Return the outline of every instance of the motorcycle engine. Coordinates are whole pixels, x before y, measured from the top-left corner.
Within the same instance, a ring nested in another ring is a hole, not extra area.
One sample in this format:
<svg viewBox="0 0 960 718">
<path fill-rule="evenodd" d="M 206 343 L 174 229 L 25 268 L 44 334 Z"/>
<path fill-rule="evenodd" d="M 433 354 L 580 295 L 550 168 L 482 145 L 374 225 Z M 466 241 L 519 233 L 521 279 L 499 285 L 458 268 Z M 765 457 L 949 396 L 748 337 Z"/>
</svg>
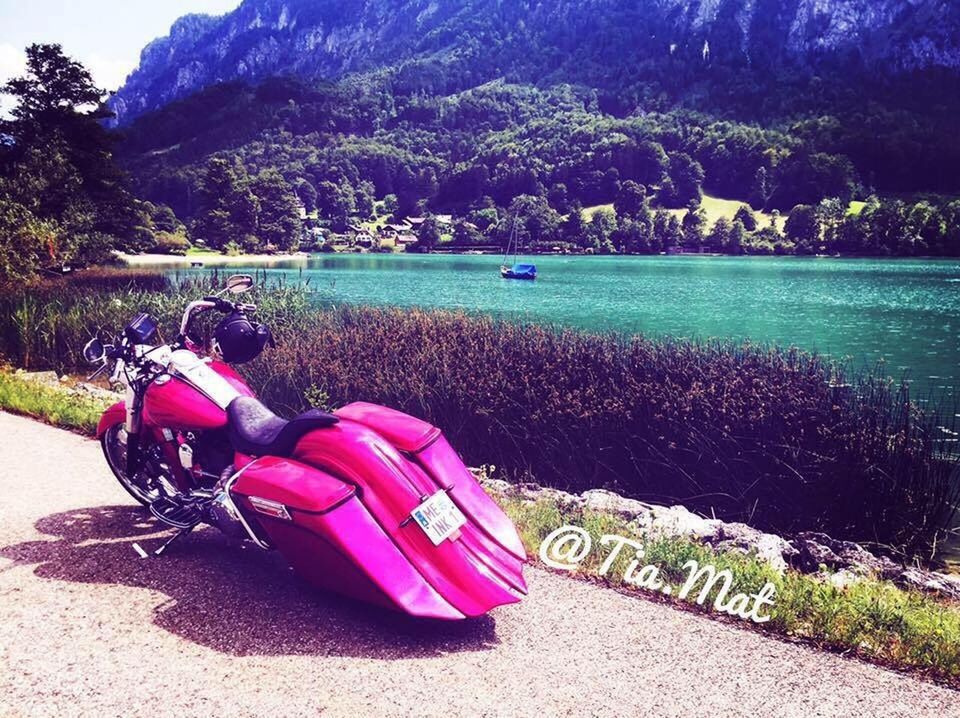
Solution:
<svg viewBox="0 0 960 718">
<path fill-rule="evenodd" d="M 214 496 L 207 509 L 209 523 L 231 538 L 240 539 L 246 539 L 248 535 L 238 515 L 235 507 L 226 492 L 225 485 L 233 473 L 234 469 L 232 463 L 224 469 L 214 489 Z"/>
<path fill-rule="evenodd" d="M 209 486 L 221 476 L 226 468 L 232 464 L 234 452 L 225 431 L 219 431 L 204 432 L 200 435 L 187 434 L 186 443 L 181 447 L 181 451 L 190 453 L 193 465 L 199 465 L 203 473 L 203 483 Z"/>
</svg>

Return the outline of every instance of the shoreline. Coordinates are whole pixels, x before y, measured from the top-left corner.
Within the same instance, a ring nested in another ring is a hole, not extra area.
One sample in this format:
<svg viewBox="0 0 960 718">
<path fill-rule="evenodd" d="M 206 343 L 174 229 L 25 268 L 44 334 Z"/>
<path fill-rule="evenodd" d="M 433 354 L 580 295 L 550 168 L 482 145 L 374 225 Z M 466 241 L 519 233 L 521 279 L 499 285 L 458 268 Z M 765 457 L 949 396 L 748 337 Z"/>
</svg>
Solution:
<svg viewBox="0 0 960 718">
<path fill-rule="evenodd" d="M 132 255 L 126 254 L 117 254 L 118 259 L 127 267 L 139 267 L 168 266 L 189 267 L 196 262 L 200 262 L 204 266 L 212 265 L 267 264 L 278 262 L 288 262 L 308 259 L 311 255 L 306 253 L 276 254 L 275 255 L 257 254 L 224 255 L 214 254 L 180 255 L 145 254 Z"/>
<path fill-rule="evenodd" d="M 116 256 L 125 267 L 134 268 L 165 267 L 189 267 L 195 262 L 199 262 L 204 266 L 224 266 L 249 264 L 268 265 L 273 263 L 301 261 L 320 256 L 402 256 L 413 257 L 436 256 L 481 256 L 490 257 L 501 256 L 496 253 L 469 251 L 447 251 L 420 253 L 384 252 L 335 252 L 331 253 L 313 252 L 301 252 L 281 254 L 251 254 L 229 255 L 209 254 L 183 255 L 143 254 L 134 255 L 117 253 Z M 719 253 L 691 253 L 669 254 L 630 254 L 542 253 L 525 255 L 533 257 L 596 258 L 624 258 L 628 257 L 649 258 L 665 257 L 680 258 L 707 258 L 821 260 L 907 260 L 936 261 L 941 260 L 956 261 L 960 258 L 937 256 L 893 256 L 883 257 L 868 255 L 730 255 Z"/>
</svg>

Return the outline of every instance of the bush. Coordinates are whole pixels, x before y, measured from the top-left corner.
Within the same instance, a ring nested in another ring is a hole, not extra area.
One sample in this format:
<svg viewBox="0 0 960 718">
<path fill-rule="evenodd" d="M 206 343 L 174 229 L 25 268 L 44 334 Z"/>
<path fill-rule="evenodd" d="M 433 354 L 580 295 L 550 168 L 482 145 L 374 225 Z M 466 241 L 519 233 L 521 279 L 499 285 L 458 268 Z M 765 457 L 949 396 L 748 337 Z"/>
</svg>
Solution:
<svg viewBox="0 0 960 718">
<path fill-rule="evenodd" d="M 41 221 L 25 207 L 15 202 L 0 198 L 0 278 L 0 283 L 32 280 L 44 263 L 50 261 L 50 251 L 48 247 L 50 240 L 59 230 L 52 222 Z"/>
<path fill-rule="evenodd" d="M 181 233 L 163 232 L 158 232 L 155 237 L 155 242 L 151 251 L 159 254 L 176 255 L 185 255 L 187 251 L 191 246 L 185 235 Z"/>
</svg>

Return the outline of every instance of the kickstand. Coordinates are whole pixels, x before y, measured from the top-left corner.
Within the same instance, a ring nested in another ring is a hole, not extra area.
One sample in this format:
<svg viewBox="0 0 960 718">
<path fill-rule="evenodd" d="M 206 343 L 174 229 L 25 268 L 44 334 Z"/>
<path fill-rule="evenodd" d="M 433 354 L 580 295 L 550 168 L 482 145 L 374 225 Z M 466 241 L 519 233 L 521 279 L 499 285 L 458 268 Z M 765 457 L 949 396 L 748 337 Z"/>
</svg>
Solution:
<svg viewBox="0 0 960 718">
<path fill-rule="evenodd" d="M 193 527 L 181 529 L 173 536 L 162 544 L 159 548 L 152 552 L 152 556 L 157 557 L 164 553 L 167 548 L 180 538 L 190 533 Z"/>
</svg>

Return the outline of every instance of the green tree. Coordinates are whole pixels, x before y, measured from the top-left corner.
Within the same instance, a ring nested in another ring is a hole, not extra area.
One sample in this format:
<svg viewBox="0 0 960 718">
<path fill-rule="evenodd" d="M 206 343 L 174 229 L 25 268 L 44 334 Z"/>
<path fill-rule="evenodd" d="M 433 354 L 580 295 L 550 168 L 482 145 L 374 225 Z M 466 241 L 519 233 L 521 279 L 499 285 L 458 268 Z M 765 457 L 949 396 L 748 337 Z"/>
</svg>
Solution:
<svg viewBox="0 0 960 718">
<path fill-rule="evenodd" d="M 192 230 L 193 236 L 203 240 L 211 248 L 223 250 L 231 243 L 238 244 L 248 251 L 254 251 L 259 248 L 256 236 L 259 204 L 251 188 L 248 173 L 237 158 L 232 162 L 215 156 L 208 161 L 199 188 L 201 210 L 194 223 Z"/>
<path fill-rule="evenodd" d="M 582 248 L 587 248 L 589 245 L 589 239 L 587 235 L 585 222 L 584 222 L 582 205 L 578 201 L 574 201 L 570 206 L 570 210 L 566 217 L 562 221 L 560 233 L 563 240 L 577 245 Z"/>
<path fill-rule="evenodd" d="M 150 214 L 150 218 L 155 230 L 162 232 L 174 233 L 178 231 L 182 228 L 182 224 L 178 219 L 170 206 L 162 205 L 151 206 Z"/>
<path fill-rule="evenodd" d="M 653 221 L 649 214 L 637 218 L 625 217 L 617 220 L 618 225 L 612 236 L 613 245 L 618 252 L 632 254 L 650 254 L 653 250 Z"/>
<path fill-rule="evenodd" d="M 335 231 L 346 231 L 350 216 L 354 214 L 356 210 L 355 196 L 351 187 L 344 184 L 336 184 L 330 181 L 325 181 L 317 184 L 317 206 L 319 214 L 328 219 Z"/>
<path fill-rule="evenodd" d="M 476 226 L 468 222 L 460 221 L 455 223 L 453 235 L 453 244 L 457 246 L 469 246 L 482 243 L 484 239 L 482 234 L 478 230 Z"/>
<path fill-rule="evenodd" d="M 9 119 L 0 120 L 0 136 L 10 138 L 0 143 L 0 194 L 9 217 L 19 213 L 10 203 L 21 205 L 37 223 L 29 226 L 42 228 L 47 246 L 42 256 L 31 255 L 40 267 L 84 264 L 105 258 L 112 246 L 126 249 L 136 242 L 137 227 L 143 225 L 143 215 L 126 186 L 126 178 L 113 162 L 113 137 L 100 122 L 110 116 L 102 104 L 105 93 L 94 86 L 88 70 L 65 55 L 59 45 L 34 45 L 27 47 L 27 73 L 0 86 L 0 93 L 11 95 L 15 102 Z"/>
<path fill-rule="evenodd" d="M 706 238 L 706 244 L 712 252 L 727 252 L 730 242 L 733 223 L 725 217 L 720 217 L 716 221 L 708 234 Z"/>
<path fill-rule="evenodd" d="M 317 192 L 313 185 L 306 179 L 301 178 L 296 181 L 294 185 L 297 196 L 303 204 L 306 212 L 309 214 L 314 212 L 317 208 Z"/>
<path fill-rule="evenodd" d="M 691 202 L 686 213 L 683 218 L 682 222 L 683 244 L 686 251 L 699 251 L 703 243 L 706 226 L 706 214 L 700 206 Z"/>
<path fill-rule="evenodd" d="M 509 232 L 516 220 L 523 243 L 547 243 L 557 241 L 562 217 L 549 204 L 544 196 L 520 195 L 512 201 L 507 213 L 501 234 Z"/>
<path fill-rule="evenodd" d="M 909 256 L 913 254 L 916 238 L 908 223 L 906 205 L 899 200 L 870 204 L 861 212 L 860 219 L 865 226 L 865 233 L 869 243 L 867 253 L 882 256 Z"/>
<path fill-rule="evenodd" d="M 303 227 L 299 212 L 300 206 L 297 195 L 291 186 L 277 170 L 269 169 L 258 174 L 251 183 L 251 190 L 256 197 L 259 208 L 256 233 L 260 240 L 267 245 L 286 251 L 296 250 L 303 232 Z"/>
<path fill-rule="evenodd" d="M 618 217 L 628 217 L 635 218 L 645 213 L 647 209 L 646 200 L 646 188 L 632 180 L 628 180 L 622 184 L 614 204 L 614 207 Z"/>
<path fill-rule="evenodd" d="M 612 241 L 613 236 L 618 228 L 616 217 L 610 209 L 602 208 L 594 213 L 587 227 L 587 236 L 589 237 L 590 245 L 594 250 L 602 254 L 612 254 L 616 249 Z"/>
<path fill-rule="evenodd" d="M 562 183 L 557 183 L 552 186 L 547 195 L 549 204 L 559 213 L 564 214 L 569 211 L 569 198 L 566 184 Z"/>
<path fill-rule="evenodd" d="M 361 218 L 368 219 L 373 217 L 375 205 L 375 188 L 372 182 L 366 181 L 361 181 L 357 186 L 355 193 L 356 212 Z"/>
<path fill-rule="evenodd" d="M 686 153 L 681 152 L 671 156 L 670 169 L 670 178 L 673 184 L 674 192 L 670 203 L 664 206 L 679 207 L 687 205 L 692 201 L 699 202 L 702 195 L 702 187 L 705 176 L 702 165 Z"/>
<path fill-rule="evenodd" d="M 476 225 L 481 232 L 485 232 L 491 227 L 496 225 L 499 221 L 500 216 L 496 207 L 474 208 L 468 215 L 466 220 Z"/>
<path fill-rule="evenodd" d="M 49 261 L 53 240 L 60 229 L 51 221 L 40 221 L 22 204 L 0 197 L 0 277 L 0 281 L 25 281 L 30 279 Z"/>
<path fill-rule="evenodd" d="M 817 211 L 814 207 L 807 205 L 797 205 L 791 211 L 786 221 L 785 228 L 786 237 L 796 245 L 796 253 L 801 254 L 813 254 L 817 252 L 821 241 L 821 227 Z"/>
<path fill-rule="evenodd" d="M 422 223 L 418 232 L 416 245 L 412 248 L 416 251 L 426 252 L 431 250 L 439 245 L 441 238 L 441 233 L 438 225 L 434 217 L 430 216 Z"/>
<path fill-rule="evenodd" d="M 754 209 L 761 210 L 765 209 L 773 193 L 767 168 L 761 165 L 756 171 L 750 191 L 749 202 Z"/>
<path fill-rule="evenodd" d="M 393 215 L 396 214 L 398 207 L 398 202 L 396 194 L 387 194 L 383 200 L 383 204 L 384 212 L 389 215 Z"/>
<path fill-rule="evenodd" d="M 794 251 L 794 244 L 786 241 L 783 235 L 777 227 L 771 225 L 762 228 L 755 232 L 747 249 L 750 254 L 792 254 Z"/>
<path fill-rule="evenodd" d="M 960 200 L 953 200 L 943 208 L 942 213 L 944 228 L 941 247 L 937 253 L 943 256 L 954 257 L 960 256 Z"/>
<path fill-rule="evenodd" d="M 742 254 L 748 237 L 748 232 L 742 221 L 736 219 L 733 223 L 729 232 L 728 241 L 725 251 L 729 254 L 736 255 Z"/>
<path fill-rule="evenodd" d="M 921 201 L 910 207 L 907 213 L 907 225 L 909 229 L 908 235 L 914 238 L 913 255 L 944 254 L 943 250 L 945 226 L 941 212 L 927 201 Z"/>
<path fill-rule="evenodd" d="M 754 232 L 757 228 L 757 220 L 752 210 L 746 205 L 741 205 L 735 214 L 734 218 L 734 222 L 739 221 L 747 232 Z"/>
<path fill-rule="evenodd" d="M 653 216 L 653 246 L 656 251 L 666 251 L 683 245 L 683 238 L 680 223 L 676 216 L 662 209 L 658 209 Z"/>
<path fill-rule="evenodd" d="M 847 204 L 836 198 L 826 198 L 820 202 L 817 208 L 817 214 L 822 233 L 823 246 L 830 252 L 836 251 L 840 243 L 840 231 L 847 214 Z"/>
</svg>

